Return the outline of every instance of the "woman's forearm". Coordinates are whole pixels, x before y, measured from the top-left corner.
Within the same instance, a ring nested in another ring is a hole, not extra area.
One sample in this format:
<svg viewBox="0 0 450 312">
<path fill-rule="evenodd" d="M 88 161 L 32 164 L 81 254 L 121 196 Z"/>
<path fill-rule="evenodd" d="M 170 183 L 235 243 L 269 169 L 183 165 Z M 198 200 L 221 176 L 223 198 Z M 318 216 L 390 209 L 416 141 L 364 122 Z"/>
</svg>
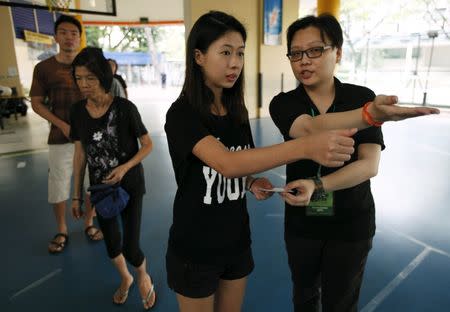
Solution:
<svg viewBox="0 0 450 312">
<path fill-rule="evenodd" d="M 137 153 L 128 161 L 123 165 L 127 167 L 127 171 L 141 162 L 152 150 L 153 145 L 151 140 L 149 136 L 148 135 L 144 135 L 139 139 L 141 145 Z"/>
<path fill-rule="evenodd" d="M 83 184 L 86 165 L 86 159 L 84 151 L 82 148 L 81 143 L 78 142 L 80 141 L 76 141 L 75 144 L 75 149 L 73 163 L 74 190 L 73 197 L 76 198 L 81 198 L 82 196 L 82 188 Z"/>
</svg>

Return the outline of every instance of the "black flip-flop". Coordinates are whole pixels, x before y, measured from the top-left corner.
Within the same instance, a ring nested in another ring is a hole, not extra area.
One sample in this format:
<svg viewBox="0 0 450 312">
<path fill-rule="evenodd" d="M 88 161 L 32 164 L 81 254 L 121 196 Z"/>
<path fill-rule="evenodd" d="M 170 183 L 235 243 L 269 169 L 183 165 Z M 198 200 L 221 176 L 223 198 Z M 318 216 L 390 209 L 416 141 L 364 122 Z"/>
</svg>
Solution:
<svg viewBox="0 0 450 312">
<path fill-rule="evenodd" d="M 95 239 L 96 236 L 101 232 L 100 229 L 97 228 L 93 225 L 89 225 L 91 226 L 86 227 L 84 231 L 85 235 L 87 236 L 90 241 L 95 242 L 100 241 L 104 238 L 103 237 L 100 239 Z M 96 230 L 92 233 L 89 233 L 89 232 L 91 229 L 95 229 Z"/>
<path fill-rule="evenodd" d="M 69 238 L 67 234 L 63 233 L 57 233 L 50 242 L 50 245 L 55 246 L 57 247 L 53 250 L 49 248 L 49 250 L 48 248 L 49 253 L 56 254 L 61 253 L 65 248 L 69 242 Z M 60 242 L 56 240 L 58 237 L 64 237 L 64 241 L 62 242 Z M 57 249 L 57 248 L 61 248 L 59 249 Z"/>
</svg>

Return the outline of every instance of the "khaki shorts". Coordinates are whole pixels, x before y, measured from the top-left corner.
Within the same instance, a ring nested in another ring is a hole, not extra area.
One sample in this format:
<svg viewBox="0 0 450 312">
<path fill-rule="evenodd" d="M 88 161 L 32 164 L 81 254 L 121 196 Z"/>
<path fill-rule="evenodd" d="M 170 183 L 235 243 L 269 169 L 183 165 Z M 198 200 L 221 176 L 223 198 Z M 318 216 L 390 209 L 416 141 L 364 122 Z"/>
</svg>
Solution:
<svg viewBox="0 0 450 312">
<path fill-rule="evenodd" d="M 69 199 L 71 187 L 71 181 L 73 170 L 73 166 L 74 144 L 70 143 L 65 144 L 49 145 L 49 153 L 48 162 L 49 166 L 48 187 L 48 203 L 53 204 L 63 202 Z M 86 168 L 84 183 L 84 190 L 89 186 L 89 176 Z"/>
</svg>

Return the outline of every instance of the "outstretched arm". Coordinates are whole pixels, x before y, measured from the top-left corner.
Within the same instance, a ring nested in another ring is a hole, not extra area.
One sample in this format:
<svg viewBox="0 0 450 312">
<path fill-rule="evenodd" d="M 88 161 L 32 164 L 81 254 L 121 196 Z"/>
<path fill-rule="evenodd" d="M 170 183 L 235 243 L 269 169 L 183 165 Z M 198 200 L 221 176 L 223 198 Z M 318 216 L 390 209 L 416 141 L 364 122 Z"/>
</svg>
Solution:
<svg viewBox="0 0 450 312">
<path fill-rule="evenodd" d="M 266 147 L 231 152 L 219 141 L 211 135 L 206 136 L 196 143 L 192 151 L 192 153 L 212 168 L 228 178 L 245 176 L 260 172 L 282 165 L 302 159 L 311 159 L 328 167 L 335 167 L 342 166 L 350 157 L 354 150 L 354 141 L 351 137 L 356 131 L 356 129 L 348 130 L 325 131 L 316 134 L 296 139 L 283 143 Z"/>
<path fill-rule="evenodd" d="M 297 138 L 303 136 L 315 133 L 319 131 L 346 128 L 353 128 L 364 129 L 370 126 L 363 117 L 363 108 L 357 109 L 345 112 L 322 114 L 314 117 L 304 114 L 295 119 L 289 131 L 289 135 L 293 138 Z M 396 121 L 432 114 L 438 114 L 439 110 L 435 108 L 423 107 L 403 107 L 396 105 L 398 101 L 397 96 L 378 95 L 368 106 L 367 110 L 375 122 Z"/>
<path fill-rule="evenodd" d="M 338 170 L 331 174 L 321 177 L 323 187 L 325 191 L 335 191 L 347 188 L 353 187 L 377 175 L 381 152 L 381 146 L 377 144 L 361 144 L 358 148 L 358 160 L 355 161 Z M 290 182 L 285 187 L 287 192 L 293 189 L 297 190 L 297 194 L 293 195 L 289 193 L 283 193 L 282 196 L 287 203 L 296 206 L 304 206 L 309 204 L 311 196 L 314 191 L 315 185 L 313 181 L 309 179 L 301 179 Z"/>
</svg>

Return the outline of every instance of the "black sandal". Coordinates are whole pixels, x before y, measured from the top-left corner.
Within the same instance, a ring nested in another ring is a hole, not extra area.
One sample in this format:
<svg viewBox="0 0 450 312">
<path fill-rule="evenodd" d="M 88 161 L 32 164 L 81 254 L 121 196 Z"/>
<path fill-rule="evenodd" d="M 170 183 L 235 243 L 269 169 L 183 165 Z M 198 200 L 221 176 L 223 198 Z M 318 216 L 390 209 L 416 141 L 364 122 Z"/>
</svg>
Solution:
<svg viewBox="0 0 450 312">
<path fill-rule="evenodd" d="M 50 244 L 48 249 L 49 253 L 56 254 L 60 253 L 64 250 L 66 246 L 69 242 L 69 238 L 67 234 L 63 233 L 57 233 L 50 242 Z M 61 242 L 57 241 L 58 236 L 59 237 L 63 237 L 65 241 Z M 50 246 L 56 246 L 56 248 L 55 249 L 51 249 Z"/>
<path fill-rule="evenodd" d="M 103 234 L 101 233 L 100 229 L 97 228 L 93 225 L 89 225 L 91 226 L 86 227 L 84 231 L 85 235 L 87 236 L 90 241 L 95 242 L 103 240 Z M 102 237 L 99 239 L 95 239 L 95 238 L 100 232 L 102 235 Z M 95 229 L 95 231 L 94 232 L 90 234 L 89 232 L 91 229 Z"/>
</svg>

